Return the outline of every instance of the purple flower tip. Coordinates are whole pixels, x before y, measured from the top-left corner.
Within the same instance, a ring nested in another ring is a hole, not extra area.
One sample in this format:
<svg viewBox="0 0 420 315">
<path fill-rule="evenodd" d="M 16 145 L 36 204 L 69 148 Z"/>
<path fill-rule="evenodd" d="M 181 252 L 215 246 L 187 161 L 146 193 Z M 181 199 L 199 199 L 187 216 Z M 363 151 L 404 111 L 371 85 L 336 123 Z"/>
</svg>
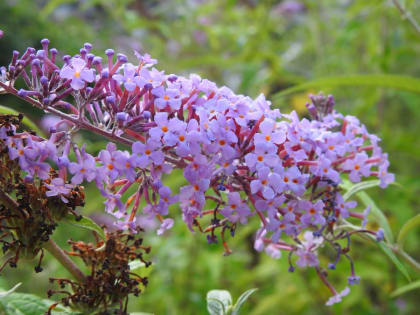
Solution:
<svg viewBox="0 0 420 315">
<path fill-rule="evenodd" d="M 4 34 L 4 33 L 0 28 L 0 38 L 2 38 Z"/>
<path fill-rule="evenodd" d="M 216 235 L 207 235 L 207 238 L 208 244 L 215 244 L 217 243 L 217 239 Z"/>
<path fill-rule="evenodd" d="M 36 67 L 40 66 L 40 61 L 38 59 L 34 59 L 31 64 Z"/>
<path fill-rule="evenodd" d="M 43 99 L 42 103 L 46 106 L 48 106 L 50 103 L 50 99 L 47 97 Z"/>
<path fill-rule="evenodd" d="M 93 60 L 95 56 L 95 55 L 90 53 L 88 54 L 87 55 L 87 59 L 89 60 Z"/>
<path fill-rule="evenodd" d="M 114 55 L 114 53 L 115 53 L 113 49 L 107 49 L 105 52 L 105 54 L 109 57 Z"/>
<path fill-rule="evenodd" d="M 106 79 L 109 77 L 109 71 L 106 69 L 104 69 L 101 73 L 101 78 Z"/>
<path fill-rule="evenodd" d="M 145 119 L 149 119 L 151 117 L 151 113 L 149 111 L 145 111 L 143 112 L 143 116 Z"/>
<path fill-rule="evenodd" d="M 348 279 L 348 284 L 350 285 L 359 284 L 360 282 L 360 276 L 355 276 L 355 275 L 353 276 L 349 276 Z"/>
<path fill-rule="evenodd" d="M 80 54 L 82 55 L 87 54 L 87 52 L 85 48 L 81 48 L 80 50 Z"/>
<path fill-rule="evenodd" d="M 93 64 L 96 65 L 101 64 L 102 62 L 102 58 L 98 56 L 95 56 L 93 60 Z"/>
<path fill-rule="evenodd" d="M 153 87 L 154 86 L 150 83 L 148 83 L 144 85 L 144 88 L 147 92 L 147 90 L 151 90 Z"/>
<path fill-rule="evenodd" d="M 50 127 L 49 130 L 50 133 L 52 134 L 57 132 L 57 129 L 54 127 Z"/>
<path fill-rule="evenodd" d="M 51 48 L 50 51 L 51 54 L 54 55 L 58 54 L 58 50 L 55 48 Z"/>
<path fill-rule="evenodd" d="M 124 63 L 126 63 L 128 61 L 127 57 L 123 54 L 117 54 L 117 58 L 119 62 Z"/>
<path fill-rule="evenodd" d="M 45 51 L 43 50 L 38 50 L 36 53 L 36 57 L 42 59 L 45 57 Z"/>
<path fill-rule="evenodd" d="M 168 77 L 168 81 L 172 82 L 172 83 L 176 81 L 178 78 L 176 75 L 171 75 Z"/>
<path fill-rule="evenodd" d="M 41 76 L 40 81 L 41 84 L 43 85 L 47 85 L 48 83 L 48 78 L 44 76 Z"/>
<path fill-rule="evenodd" d="M 46 38 L 45 38 L 41 40 L 41 44 L 43 45 L 47 45 L 51 42 Z"/>
<path fill-rule="evenodd" d="M 13 51 L 13 57 L 15 57 L 19 56 L 20 53 L 18 52 L 20 51 L 14 50 Z"/>
<path fill-rule="evenodd" d="M 337 269 L 336 268 L 336 264 L 334 263 L 329 263 L 328 265 L 328 269 L 333 270 Z"/>
<path fill-rule="evenodd" d="M 292 266 L 291 265 L 288 269 L 288 272 L 293 273 L 295 270 L 296 269 Z"/>
<path fill-rule="evenodd" d="M 22 89 L 21 88 L 18 92 L 18 96 L 24 98 L 25 96 L 26 98 L 28 94 L 26 90 Z"/>
<path fill-rule="evenodd" d="M 381 227 L 380 230 L 379 228 L 376 234 L 376 240 L 379 242 L 386 240 L 385 239 L 384 231 Z"/>
<path fill-rule="evenodd" d="M 64 55 L 66 56 L 62 56 L 64 57 L 62 58 L 65 63 L 68 64 L 70 62 L 71 58 L 71 56 L 69 55 Z"/>
<path fill-rule="evenodd" d="M 120 112 L 116 114 L 116 117 L 118 121 L 122 121 L 123 122 L 127 120 L 128 116 L 128 114 L 124 112 Z"/>
<path fill-rule="evenodd" d="M 92 44 L 90 43 L 85 43 L 84 46 L 84 48 L 88 51 L 92 49 Z"/>
</svg>

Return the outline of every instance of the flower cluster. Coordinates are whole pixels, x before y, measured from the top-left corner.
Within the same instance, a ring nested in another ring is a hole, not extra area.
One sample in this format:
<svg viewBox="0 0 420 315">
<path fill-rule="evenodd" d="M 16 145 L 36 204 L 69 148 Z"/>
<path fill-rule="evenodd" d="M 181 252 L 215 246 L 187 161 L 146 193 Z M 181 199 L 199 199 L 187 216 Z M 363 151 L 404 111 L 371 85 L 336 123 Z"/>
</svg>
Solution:
<svg viewBox="0 0 420 315">
<path fill-rule="evenodd" d="M 50 278 L 50 282 L 56 282 L 60 287 L 59 291 L 49 290 L 48 293 L 49 297 L 55 294 L 66 294 L 61 300 L 62 305 L 68 306 L 70 305 L 78 309 L 82 309 L 90 313 L 101 314 L 111 314 L 112 308 L 118 308 L 113 314 L 127 314 L 128 295 L 132 294 L 138 296 L 141 292 L 140 286 L 145 287 L 148 283 L 147 277 L 142 277 L 134 272 L 130 266 L 130 262 L 138 261 L 146 267 L 150 266 L 150 262 L 144 260 L 143 254 L 150 252 L 150 247 L 142 245 L 143 239 L 120 231 L 106 234 L 106 240 L 98 240 L 96 245 L 79 241 L 69 241 L 73 250 L 69 255 L 81 258 L 86 266 L 92 271 L 85 282 L 78 282 L 67 279 Z M 47 314 L 51 314 L 51 312 L 59 303 L 50 306 Z M 71 287 L 73 293 L 63 290 L 67 287 Z"/>
<path fill-rule="evenodd" d="M 21 137 L 14 138 L 18 127 L 23 116 L 5 115 L 0 115 L 0 242 L 3 254 L 11 254 L 0 267 L 0 272 L 7 264 L 16 268 L 19 258 L 33 259 L 41 252 L 39 262 L 35 268 L 36 273 L 42 271 L 41 264 L 43 254 L 42 245 L 48 241 L 55 229 L 58 221 L 68 213 L 72 213 L 76 215 L 74 211 L 77 206 L 84 205 L 84 196 L 80 187 L 73 186 L 65 191 L 67 198 L 61 195 L 61 199 L 46 189 L 60 180 L 57 173 L 49 167 L 42 174 L 44 181 L 34 180 L 30 174 L 24 178 L 21 177 L 22 164 L 26 167 L 27 161 L 25 154 L 35 154 L 26 147 L 31 138 Z M 32 169 L 35 169 L 38 164 L 33 164 Z M 13 146 L 10 141 L 16 141 Z"/>
<path fill-rule="evenodd" d="M 238 225 L 246 224 L 253 215 L 259 218 L 261 226 L 256 235 L 255 250 L 264 250 L 275 258 L 281 257 L 281 250 L 289 251 L 290 271 L 294 271 L 293 256 L 297 257 L 296 266 L 320 268 L 316 251 L 327 243 L 333 247 L 338 257 L 330 266 L 333 270 L 341 255 L 349 258 L 347 248 L 342 248 L 338 241 L 349 238 L 349 233 L 338 229 L 349 217 L 365 219 L 365 214 L 354 211 L 357 202 L 344 200 L 340 185 L 345 178 L 355 183 L 370 177 L 380 179 L 380 187 L 385 187 L 395 178 L 387 171 L 389 164 L 387 156 L 378 145 L 380 139 L 367 131 L 357 118 L 340 114 L 333 109 L 334 101 L 331 96 L 310 96 L 312 102 L 306 105 L 313 119 L 300 119 L 295 112 L 283 114 L 261 95 L 255 99 L 235 93 L 226 87 L 218 87 L 212 82 L 195 75 L 185 77 L 168 74 L 155 68 L 156 60 L 136 52 L 137 64 L 128 63 L 126 56 L 107 49 L 105 60 L 92 54 L 90 44 L 85 44 L 78 55 L 63 57 L 64 67 L 56 66 L 57 49 L 48 49 L 49 40 L 42 40 L 43 50 L 29 49 L 21 56 L 15 51 L 8 69 L 3 67 L 0 88 L 62 119 L 50 128 L 51 136 L 47 139 L 25 133 L 8 136 L 6 128 L 0 129 L 0 135 L 8 145 L 10 159 L 17 160 L 29 178 L 45 179 L 52 164 L 60 176 L 46 185 L 50 196 L 59 196 L 64 203 L 72 186 L 94 181 L 102 195 L 106 198 L 105 210 L 115 215 L 119 228 L 132 229 L 141 226 L 144 218 L 157 218 L 161 223 L 157 233 L 162 234 L 174 224 L 169 214 L 169 207 L 178 202 L 184 220 L 191 232 L 197 229 L 208 234 L 209 243 L 218 241 L 215 233 L 218 229 L 227 253 L 231 252 L 225 241 L 224 231 L 229 230 L 233 234 Z M 85 129 L 103 136 L 112 141 L 95 157 L 73 143 L 71 136 L 78 129 Z M 164 175 L 175 169 L 181 169 L 188 184 L 174 194 L 164 182 Z M 28 88 L 16 90 L 13 83 L 21 77 Z M 211 217 L 210 226 L 203 228 L 198 221 L 205 217 Z M 129 146 L 128 150 L 118 150 L 115 142 Z M 141 200 L 147 203 L 141 214 L 138 210 Z M 70 161 L 70 151 L 74 152 L 76 160 Z M 349 284 L 356 283 L 353 271 Z M 376 233 L 362 228 L 360 232 Z M 68 103 L 69 96 L 74 100 Z"/>
</svg>

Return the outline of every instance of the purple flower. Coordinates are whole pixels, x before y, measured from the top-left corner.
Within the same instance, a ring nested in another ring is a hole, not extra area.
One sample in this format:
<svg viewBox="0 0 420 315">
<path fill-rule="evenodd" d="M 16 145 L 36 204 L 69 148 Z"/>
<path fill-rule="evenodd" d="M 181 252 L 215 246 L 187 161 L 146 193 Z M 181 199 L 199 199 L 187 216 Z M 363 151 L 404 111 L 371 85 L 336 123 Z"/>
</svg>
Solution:
<svg viewBox="0 0 420 315">
<path fill-rule="evenodd" d="M 73 187 L 74 186 L 70 184 L 66 184 L 62 178 L 56 178 L 52 179 L 50 184 L 45 184 L 45 186 L 50 190 L 46 192 L 46 196 L 50 197 L 53 196 L 60 196 L 61 200 L 65 203 L 67 203 L 68 199 L 63 196 L 68 195 Z"/>
<path fill-rule="evenodd" d="M 367 177 L 370 175 L 370 170 L 371 164 L 367 164 L 368 157 L 366 153 L 362 152 L 357 154 L 356 155 L 354 159 L 350 159 L 345 161 L 341 167 L 345 170 L 350 171 L 349 178 L 352 182 L 360 182 L 361 178 L 360 175 L 364 175 L 362 176 Z"/>
<path fill-rule="evenodd" d="M 95 161 L 93 157 L 90 155 L 86 153 L 84 153 L 82 159 L 82 160 L 77 163 L 73 162 L 70 163 L 69 168 L 70 173 L 74 175 L 72 178 L 72 183 L 77 185 L 82 183 L 84 179 L 85 180 L 89 182 L 95 179 L 96 175 Z"/>
<path fill-rule="evenodd" d="M 296 255 L 300 258 L 295 263 L 300 267 L 304 267 L 308 266 L 312 267 L 317 266 L 319 263 L 315 250 L 321 245 L 323 241 L 323 237 L 315 237 L 311 231 L 306 231 L 304 234 L 304 240 L 296 252 Z"/>
<path fill-rule="evenodd" d="M 257 169 L 266 166 L 273 167 L 279 164 L 280 160 L 276 153 L 277 153 L 277 147 L 273 143 L 267 142 L 257 142 L 255 145 L 255 149 L 253 153 L 250 153 L 245 156 L 245 161 L 248 167 L 252 169 Z"/>
<path fill-rule="evenodd" d="M 276 126 L 276 122 L 271 120 L 265 119 L 260 125 L 260 129 L 261 133 L 257 133 L 255 136 L 255 142 L 256 144 L 261 143 L 267 143 L 282 144 L 286 139 L 286 133 L 283 129 Z"/>
<path fill-rule="evenodd" d="M 335 209 L 339 212 L 340 216 L 344 219 L 348 217 L 349 215 L 348 209 L 352 209 L 356 207 L 357 206 L 357 202 L 355 201 L 351 201 L 345 202 L 341 194 L 337 193 L 335 203 L 336 201 L 336 207 Z"/>
<path fill-rule="evenodd" d="M 85 69 L 86 63 L 84 60 L 80 58 L 75 57 L 71 60 L 70 64 L 63 67 L 60 72 L 60 77 L 66 79 L 71 79 L 71 87 L 75 90 L 79 90 L 85 88 L 85 82 L 89 82 L 89 83 L 94 81 L 94 69 Z"/>
<path fill-rule="evenodd" d="M 168 112 L 160 112 L 155 115 L 155 121 L 158 127 L 151 128 L 149 131 L 150 137 L 155 141 L 160 141 L 162 137 L 165 145 L 172 146 L 177 143 L 177 137 L 175 133 L 184 130 L 186 126 L 185 122 L 183 122 L 176 118 L 168 119 Z"/>
<path fill-rule="evenodd" d="M 172 193 L 170 188 L 166 186 L 163 186 L 158 190 L 160 198 L 159 204 L 157 206 L 157 212 L 162 215 L 165 216 L 168 214 L 168 210 L 170 205 L 173 204 L 178 201 L 178 196 L 172 196 L 171 197 Z"/>
<path fill-rule="evenodd" d="M 146 168 L 150 163 L 162 164 L 164 160 L 164 155 L 159 149 L 159 143 L 150 139 L 144 144 L 138 141 L 133 143 L 132 150 L 134 158 L 132 160 L 134 167 Z"/>
<path fill-rule="evenodd" d="M 172 228 L 174 224 L 174 220 L 170 218 L 165 218 L 157 231 L 157 235 L 162 235 L 165 231 L 170 229 Z"/>
<path fill-rule="evenodd" d="M 301 209 L 306 210 L 305 214 L 303 214 L 300 221 L 306 225 L 315 225 L 320 224 L 321 226 L 326 223 L 325 222 L 325 218 L 323 216 L 324 207 L 324 203 L 320 200 L 319 200 L 315 203 L 314 203 L 310 201 L 301 201 L 300 204 Z"/>
<path fill-rule="evenodd" d="M 230 221 L 234 223 L 238 221 L 239 220 L 242 224 L 246 224 L 247 222 L 247 217 L 252 215 L 250 210 L 247 204 L 242 201 L 239 193 L 237 192 L 232 192 L 228 194 L 229 203 L 219 212 L 224 216 L 227 217 Z"/>
<path fill-rule="evenodd" d="M 251 194 L 255 194 L 260 191 L 265 199 L 272 199 L 275 197 L 275 193 L 273 189 L 273 186 L 277 184 L 277 179 L 273 178 L 269 168 L 267 167 L 260 167 L 257 172 L 258 176 L 256 180 L 251 181 L 250 188 L 251 186 Z"/>
<path fill-rule="evenodd" d="M 179 98 L 180 94 L 178 90 L 176 89 L 166 89 L 162 86 L 160 86 L 152 90 L 153 96 L 154 94 L 157 98 L 155 100 L 155 104 L 157 108 L 161 110 L 166 108 L 168 105 L 171 110 L 177 110 L 180 108 L 181 104 L 181 99 Z"/>
<path fill-rule="evenodd" d="M 125 63 L 123 67 L 124 71 L 124 75 L 118 74 L 114 74 L 112 78 L 118 82 L 119 85 L 124 84 L 125 89 L 130 92 L 134 91 L 137 85 L 136 85 L 135 81 L 136 71 L 135 67 L 132 64 L 128 63 L 126 65 Z"/>
<path fill-rule="evenodd" d="M 147 68 L 142 68 L 139 73 L 139 76 L 136 76 L 134 79 L 136 83 L 140 88 L 144 88 L 146 86 L 145 85 L 149 84 L 154 88 L 161 86 L 162 82 L 165 80 L 165 76 L 163 71 L 161 72 L 157 70 L 154 68 L 151 70 L 145 69 Z"/>
</svg>

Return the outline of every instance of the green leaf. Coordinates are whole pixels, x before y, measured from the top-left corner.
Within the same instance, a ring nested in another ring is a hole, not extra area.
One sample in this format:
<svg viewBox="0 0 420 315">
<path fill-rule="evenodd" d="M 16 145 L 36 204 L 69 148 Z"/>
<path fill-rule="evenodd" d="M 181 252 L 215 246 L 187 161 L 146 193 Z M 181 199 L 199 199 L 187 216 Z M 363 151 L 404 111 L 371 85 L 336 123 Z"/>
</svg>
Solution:
<svg viewBox="0 0 420 315">
<path fill-rule="evenodd" d="M 6 297 L 7 296 L 13 293 L 22 283 L 19 283 L 14 286 L 14 287 L 7 291 L 0 292 L 0 298 Z"/>
<path fill-rule="evenodd" d="M 407 270 L 391 249 L 386 243 L 382 242 L 378 242 L 378 245 L 383 251 L 390 259 L 401 273 L 405 276 L 408 281 L 411 281 L 411 278 Z"/>
<path fill-rule="evenodd" d="M 230 294 L 229 291 L 225 290 L 212 290 L 207 293 L 207 308 L 210 314 L 211 315 L 225 315 L 228 309 L 231 307 L 232 303 L 232 299 Z"/>
<path fill-rule="evenodd" d="M 100 237 L 104 239 L 105 239 L 105 234 L 104 230 L 91 219 L 87 217 L 83 216 L 81 220 L 77 221 L 74 215 L 70 214 L 69 214 L 61 221 L 75 226 L 76 226 L 93 231 L 97 232 Z"/>
<path fill-rule="evenodd" d="M 413 282 L 399 288 L 394 291 L 390 294 L 390 297 L 394 298 L 401 295 L 413 290 L 418 289 L 420 289 L 420 280 L 418 280 Z"/>
<path fill-rule="evenodd" d="M 359 191 L 357 194 L 358 198 L 367 206 L 371 206 L 371 212 L 374 216 L 378 222 L 378 223 L 384 230 L 385 238 L 386 238 L 388 242 L 392 243 L 394 242 L 394 238 L 388 221 L 386 217 L 376 204 L 371 198 L 365 191 Z"/>
<path fill-rule="evenodd" d="M 420 93 L 420 79 L 410 76 L 387 74 L 357 74 L 355 75 L 347 75 L 326 77 L 303 83 L 281 91 L 273 96 L 273 100 L 275 101 L 287 95 L 312 88 L 338 87 L 355 86 L 378 87 L 384 87 L 413 92 Z"/>
<path fill-rule="evenodd" d="M 40 129 L 39 129 L 37 125 L 25 116 L 23 117 L 22 123 L 34 131 L 35 131 L 40 135 L 44 135 L 44 132 Z M 5 106 L 0 105 L 0 113 L 3 114 L 18 115 L 21 113 Z"/>
<path fill-rule="evenodd" d="M 380 182 L 380 180 L 370 180 L 368 181 L 362 182 L 352 185 L 347 191 L 344 195 L 343 198 L 345 201 L 347 200 L 353 195 L 359 192 L 367 189 L 373 187 L 379 186 Z"/>
<path fill-rule="evenodd" d="M 239 315 L 239 311 L 242 305 L 244 304 L 251 294 L 252 294 L 259 289 L 256 288 L 254 288 L 246 291 L 239 297 L 236 303 L 233 308 L 232 315 Z"/>
<path fill-rule="evenodd" d="M 34 295 L 21 293 L 13 293 L 9 295 L 1 298 L 0 303 L 0 308 L 3 309 L 5 315 L 38 315 L 43 314 L 47 311 L 49 307 L 53 302 L 46 300 L 40 298 Z"/>
<path fill-rule="evenodd" d="M 135 313 L 130 313 L 130 315 L 155 315 L 153 313 L 139 312 L 133 312 Z"/>
<path fill-rule="evenodd" d="M 420 214 L 417 215 L 407 221 L 403 226 L 400 231 L 398 236 L 397 241 L 398 244 L 401 249 L 403 248 L 404 242 L 408 233 L 413 229 L 419 226 L 420 226 Z"/>
</svg>

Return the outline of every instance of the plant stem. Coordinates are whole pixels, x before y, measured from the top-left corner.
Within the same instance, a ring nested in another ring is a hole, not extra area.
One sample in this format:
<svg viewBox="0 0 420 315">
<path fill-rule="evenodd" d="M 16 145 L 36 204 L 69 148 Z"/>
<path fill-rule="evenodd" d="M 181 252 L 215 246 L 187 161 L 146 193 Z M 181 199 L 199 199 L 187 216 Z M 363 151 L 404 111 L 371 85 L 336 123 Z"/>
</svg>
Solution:
<svg viewBox="0 0 420 315">
<path fill-rule="evenodd" d="M 55 257 L 70 273 L 74 276 L 76 280 L 80 282 L 84 282 L 86 280 L 86 276 L 85 275 L 79 268 L 66 254 L 51 238 L 49 241 L 43 244 L 43 247 Z"/>
<path fill-rule="evenodd" d="M 132 141 L 128 139 L 120 137 L 112 133 L 94 126 L 75 116 L 70 115 L 62 112 L 52 107 L 48 106 L 44 106 L 36 100 L 30 97 L 22 97 L 18 95 L 18 91 L 14 88 L 4 83 L 0 82 L 0 86 L 8 93 L 12 94 L 26 101 L 36 107 L 50 113 L 60 117 L 65 120 L 71 121 L 73 123 L 78 127 L 82 129 L 88 130 L 101 135 L 113 141 L 115 141 L 128 146 L 132 146 Z"/>
<path fill-rule="evenodd" d="M 400 12 L 403 16 L 402 15 L 403 19 L 407 19 L 409 21 L 419 34 L 420 34 L 420 26 L 417 22 L 412 16 L 411 13 L 405 10 L 399 0 L 393 0 L 393 2 L 396 7 Z"/>
</svg>

